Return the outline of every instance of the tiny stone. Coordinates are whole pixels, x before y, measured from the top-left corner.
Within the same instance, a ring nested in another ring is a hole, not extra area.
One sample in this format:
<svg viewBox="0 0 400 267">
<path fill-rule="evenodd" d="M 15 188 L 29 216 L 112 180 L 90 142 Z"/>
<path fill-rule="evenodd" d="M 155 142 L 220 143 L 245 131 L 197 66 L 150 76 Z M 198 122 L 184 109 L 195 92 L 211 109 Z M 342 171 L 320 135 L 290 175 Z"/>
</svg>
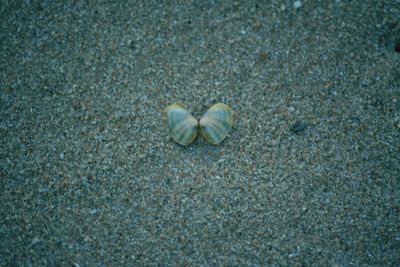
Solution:
<svg viewBox="0 0 400 267">
<path fill-rule="evenodd" d="M 302 5 L 301 1 L 295 1 L 293 4 L 294 8 L 297 9 L 301 7 Z"/>
<path fill-rule="evenodd" d="M 64 152 L 63 152 L 61 154 L 60 152 L 59 158 L 60 156 L 60 160 L 64 160 Z"/>
<path fill-rule="evenodd" d="M 395 46 L 394 50 L 399 53 L 400 53 L 400 42 L 398 42 Z"/>
<path fill-rule="evenodd" d="M 280 11 L 285 11 L 286 9 L 286 7 L 283 3 L 280 8 L 282 10 Z"/>
<path fill-rule="evenodd" d="M 295 133 L 297 134 L 304 130 L 305 130 L 305 129 L 307 125 L 307 123 L 306 122 L 302 120 L 298 120 L 291 128 L 290 130 Z"/>
<path fill-rule="evenodd" d="M 288 109 L 289 112 L 294 112 L 295 110 L 296 109 L 292 106 L 288 107 Z"/>
<path fill-rule="evenodd" d="M 34 237 L 31 242 L 31 245 L 34 245 L 42 241 L 40 240 L 42 239 L 37 238 L 39 237 Z"/>
<path fill-rule="evenodd" d="M 48 190 L 50 190 L 48 186 L 40 186 L 38 190 L 39 193 L 46 193 L 50 191 Z"/>
<path fill-rule="evenodd" d="M 93 215 L 94 214 L 98 213 L 100 211 L 97 209 L 92 209 L 92 211 L 91 209 L 89 213 Z"/>
</svg>

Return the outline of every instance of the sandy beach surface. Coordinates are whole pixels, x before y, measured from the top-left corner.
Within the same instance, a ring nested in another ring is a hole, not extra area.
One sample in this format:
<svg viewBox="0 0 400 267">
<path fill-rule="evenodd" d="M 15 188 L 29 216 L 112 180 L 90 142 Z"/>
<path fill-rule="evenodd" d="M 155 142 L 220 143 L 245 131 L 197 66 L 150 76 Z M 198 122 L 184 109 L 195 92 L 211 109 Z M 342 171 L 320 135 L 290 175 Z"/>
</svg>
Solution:
<svg viewBox="0 0 400 267">
<path fill-rule="evenodd" d="M 400 266 L 400 0 L 204 1 L 10 1 L 0 2 L 0 266 L 363 266 Z M 166 126 L 164 108 L 173 103 L 182 103 L 197 119 L 216 102 L 227 103 L 235 112 L 233 128 L 222 144 L 214 146 L 199 138 L 189 146 L 180 146 L 173 141 Z"/>
</svg>

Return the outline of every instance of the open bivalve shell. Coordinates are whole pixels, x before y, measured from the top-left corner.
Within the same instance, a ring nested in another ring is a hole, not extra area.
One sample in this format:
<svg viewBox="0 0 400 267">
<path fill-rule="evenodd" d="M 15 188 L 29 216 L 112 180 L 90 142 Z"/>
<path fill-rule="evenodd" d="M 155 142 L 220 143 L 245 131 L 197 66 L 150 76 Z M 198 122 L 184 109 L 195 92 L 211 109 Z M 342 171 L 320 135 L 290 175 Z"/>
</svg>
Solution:
<svg viewBox="0 0 400 267">
<path fill-rule="evenodd" d="M 184 107 L 177 104 L 170 105 L 166 109 L 168 125 L 172 138 L 178 143 L 182 145 L 187 145 L 193 142 L 196 138 L 200 127 L 201 134 L 206 141 L 212 144 L 219 144 L 226 138 L 233 124 L 233 110 L 225 104 L 221 103 L 217 103 L 210 108 L 198 122 Z"/>
</svg>

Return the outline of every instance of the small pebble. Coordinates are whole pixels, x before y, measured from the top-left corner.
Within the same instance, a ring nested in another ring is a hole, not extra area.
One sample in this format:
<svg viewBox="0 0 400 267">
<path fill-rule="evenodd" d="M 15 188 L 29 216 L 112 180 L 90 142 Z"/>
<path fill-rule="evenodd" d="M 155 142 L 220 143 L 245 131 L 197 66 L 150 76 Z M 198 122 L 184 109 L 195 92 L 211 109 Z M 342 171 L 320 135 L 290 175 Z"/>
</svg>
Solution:
<svg viewBox="0 0 400 267">
<path fill-rule="evenodd" d="M 42 241 L 40 238 L 36 237 L 34 237 L 31 242 L 31 245 L 34 245 Z"/>
<path fill-rule="evenodd" d="M 60 160 L 64 160 L 64 152 L 63 152 L 62 153 L 61 152 L 59 156 Z"/>
<path fill-rule="evenodd" d="M 88 212 L 93 215 L 94 214 L 98 213 L 100 211 L 97 209 L 93 209 Z"/>
<path fill-rule="evenodd" d="M 394 51 L 400 53 L 400 40 L 395 46 L 394 50 L 396 50 Z"/>
<path fill-rule="evenodd" d="M 290 130 L 294 133 L 298 134 L 299 133 L 303 131 L 307 127 L 307 123 L 306 122 L 302 120 L 297 120 L 295 124 L 294 123 Z"/>
<path fill-rule="evenodd" d="M 40 186 L 38 190 L 39 193 L 45 193 L 49 192 L 50 188 L 47 186 Z"/>
<path fill-rule="evenodd" d="M 288 111 L 292 113 L 293 111 L 294 113 L 295 109 L 293 106 L 289 106 L 291 107 L 288 107 Z"/>
<path fill-rule="evenodd" d="M 293 4 L 294 8 L 297 9 L 301 7 L 302 5 L 301 1 L 295 1 Z"/>
</svg>

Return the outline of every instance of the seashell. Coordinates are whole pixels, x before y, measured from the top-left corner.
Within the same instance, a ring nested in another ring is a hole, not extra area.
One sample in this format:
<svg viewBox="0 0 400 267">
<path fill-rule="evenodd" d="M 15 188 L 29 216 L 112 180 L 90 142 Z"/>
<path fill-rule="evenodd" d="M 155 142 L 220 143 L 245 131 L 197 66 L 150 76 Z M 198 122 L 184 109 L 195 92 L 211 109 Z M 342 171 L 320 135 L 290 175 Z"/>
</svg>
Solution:
<svg viewBox="0 0 400 267">
<path fill-rule="evenodd" d="M 230 107 L 222 103 L 218 103 L 214 105 L 204 114 L 199 123 L 202 136 L 208 142 L 212 144 L 218 144 L 222 142 L 226 137 L 229 131 L 233 124 L 233 116 L 234 112 Z"/>
<path fill-rule="evenodd" d="M 176 142 L 182 145 L 188 145 L 193 142 L 196 138 L 198 134 L 198 130 L 199 126 L 198 120 L 193 117 L 186 109 L 177 104 L 172 104 L 166 108 L 168 126 L 172 137 Z"/>
</svg>

